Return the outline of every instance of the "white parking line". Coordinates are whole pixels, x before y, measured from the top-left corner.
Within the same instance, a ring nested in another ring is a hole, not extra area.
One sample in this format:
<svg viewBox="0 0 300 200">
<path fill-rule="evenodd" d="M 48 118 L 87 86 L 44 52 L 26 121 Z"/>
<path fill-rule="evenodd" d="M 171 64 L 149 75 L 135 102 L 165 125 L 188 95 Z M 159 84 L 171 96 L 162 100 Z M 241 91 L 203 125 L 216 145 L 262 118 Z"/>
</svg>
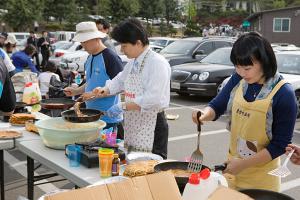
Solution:
<svg viewBox="0 0 300 200">
<path fill-rule="evenodd" d="M 182 140 L 192 138 L 197 137 L 198 133 L 194 133 L 194 134 L 183 135 L 181 136 L 170 137 L 168 140 L 169 142 L 172 141 Z M 224 129 L 220 129 L 222 130 L 211 131 L 203 132 L 202 131 L 201 136 L 206 135 L 210 135 L 224 133 L 228 132 L 228 130 Z"/>
<path fill-rule="evenodd" d="M 294 128 L 294 133 L 300 134 L 300 131 L 295 129 Z"/>
<path fill-rule="evenodd" d="M 296 187 L 300 186 L 300 178 L 298 178 L 296 179 L 282 183 L 281 186 L 281 192 L 283 192 L 287 190 L 292 189 Z"/>
<path fill-rule="evenodd" d="M 27 177 L 27 166 L 22 162 L 6 151 L 4 151 L 4 157 L 6 162 L 19 173 L 24 177 Z M 43 191 L 46 193 L 50 192 L 51 191 L 58 190 L 58 188 L 54 185 L 50 183 L 42 185 L 40 185 L 36 186 L 38 187 Z M 46 182 L 48 181 L 45 179 L 40 181 L 39 182 L 39 183 Z M 34 173 L 34 175 L 39 175 L 38 173 Z"/>
</svg>

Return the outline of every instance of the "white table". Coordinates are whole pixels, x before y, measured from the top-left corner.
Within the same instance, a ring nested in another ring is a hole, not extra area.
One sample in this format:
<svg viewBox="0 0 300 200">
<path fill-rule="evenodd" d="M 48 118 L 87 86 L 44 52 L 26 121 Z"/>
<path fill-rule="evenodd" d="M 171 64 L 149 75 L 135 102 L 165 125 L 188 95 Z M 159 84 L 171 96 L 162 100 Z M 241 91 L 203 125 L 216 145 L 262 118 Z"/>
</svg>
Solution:
<svg viewBox="0 0 300 200">
<path fill-rule="evenodd" d="M 5 199 L 4 186 L 5 186 L 4 179 L 4 150 L 6 150 L 16 147 L 19 142 L 23 141 L 36 140 L 40 140 L 40 136 L 36 134 L 26 131 L 24 127 L 13 126 L 9 123 L 0 121 L 0 130 L 13 130 L 18 131 L 23 133 L 23 136 L 15 140 L 11 139 L 4 140 L 0 140 L 0 182 L 1 196 L 1 200 L 3 200 Z M 41 113 L 33 113 L 35 114 L 37 119 L 45 119 L 50 117 Z"/>
<path fill-rule="evenodd" d="M 28 141 L 23 141 L 18 143 L 17 146 L 20 151 L 27 155 L 27 161 L 28 183 L 28 198 L 33 200 L 34 189 L 34 185 L 33 181 L 34 177 L 34 173 L 33 164 L 35 160 L 42 164 L 46 166 L 53 171 L 67 179 L 74 184 L 79 187 L 83 187 L 100 182 L 107 183 L 114 181 L 118 181 L 125 178 L 120 176 L 106 179 L 100 177 L 99 167 L 93 168 L 88 168 L 84 166 L 80 165 L 79 167 L 70 167 L 68 158 L 65 155 L 63 150 L 57 150 L 49 148 L 44 145 L 41 140 L 30 140 Z"/>
</svg>

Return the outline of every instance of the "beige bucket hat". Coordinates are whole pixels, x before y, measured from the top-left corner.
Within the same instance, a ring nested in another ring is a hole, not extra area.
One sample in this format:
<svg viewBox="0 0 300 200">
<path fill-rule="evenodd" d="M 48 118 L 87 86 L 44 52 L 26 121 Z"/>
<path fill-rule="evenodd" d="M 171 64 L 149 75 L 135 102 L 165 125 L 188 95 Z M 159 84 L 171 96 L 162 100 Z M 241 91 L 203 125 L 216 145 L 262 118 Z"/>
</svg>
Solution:
<svg viewBox="0 0 300 200">
<path fill-rule="evenodd" d="M 87 21 L 89 22 L 82 22 L 76 25 L 76 33 L 73 39 L 73 41 L 80 42 L 84 42 L 93 39 L 98 38 L 102 38 L 106 37 L 106 34 L 98 30 L 96 25 L 95 22 Z"/>
</svg>

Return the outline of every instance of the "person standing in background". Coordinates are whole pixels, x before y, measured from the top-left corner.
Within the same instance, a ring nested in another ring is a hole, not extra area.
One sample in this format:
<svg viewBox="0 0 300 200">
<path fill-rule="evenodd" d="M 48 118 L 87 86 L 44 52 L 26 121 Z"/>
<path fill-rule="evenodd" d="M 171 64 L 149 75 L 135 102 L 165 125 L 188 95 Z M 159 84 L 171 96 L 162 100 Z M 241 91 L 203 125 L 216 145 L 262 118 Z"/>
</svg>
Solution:
<svg viewBox="0 0 300 200">
<path fill-rule="evenodd" d="M 34 31 L 30 31 L 30 35 L 27 40 L 27 45 L 31 44 L 32 45 L 36 48 L 36 52 L 35 53 L 32 57 L 33 58 L 35 58 L 36 62 L 36 66 L 39 71 L 40 71 L 39 53 L 38 43 L 38 39 L 37 39 L 35 34 Z"/>
<path fill-rule="evenodd" d="M 10 58 L 4 49 L 2 49 L 4 46 L 6 40 L 8 36 L 8 34 L 4 32 L 3 32 L 1 33 L 0 34 L 0 58 L 3 58 L 0 61 L 2 65 L 6 67 L 8 72 L 9 72 L 9 76 L 11 77 L 16 73 L 15 71 L 15 67 L 12 62 Z"/>
<path fill-rule="evenodd" d="M 43 37 L 39 38 L 37 45 L 40 49 L 42 56 L 42 60 L 41 67 L 44 67 L 47 62 L 48 62 L 50 55 L 50 40 L 48 36 L 48 33 L 45 31 L 42 32 L 42 36 Z"/>
<path fill-rule="evenodd" d="M 109 48 L 115 52 L 116 53 L 117 53 L 114 45 L 112 41 L 109 36 L 110 27 L 110 23 L 107 20 L 103 19 L 97 19 L 99 20 L 95 20 L 97 21 L 95 22 L 98 29 L 100 31 L 106 34 L 106 36 L 105 37 L 101 39 L 103 44 L 108 48 Z"/>
</svg>

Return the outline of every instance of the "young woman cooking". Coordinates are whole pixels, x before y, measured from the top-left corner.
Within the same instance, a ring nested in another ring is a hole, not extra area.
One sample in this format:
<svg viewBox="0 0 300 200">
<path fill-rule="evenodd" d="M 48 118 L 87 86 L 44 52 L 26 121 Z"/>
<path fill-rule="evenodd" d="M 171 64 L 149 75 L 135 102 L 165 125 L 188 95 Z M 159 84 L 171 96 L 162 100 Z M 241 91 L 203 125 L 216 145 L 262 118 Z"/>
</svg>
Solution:
<svg viewBox="0 0 300 200">
<path fill-rule="evenodd" d="M 208 121 L 215 120 L 227 110 L 229 117 L 228 129 L 231 133 L 231 137 L 228 155 L 227 167 L 224 172 L 233 175 L 234 179 L 229 179 L 230 185 L 237 189 L 255 188 L 279 191 L 280 187 L 280 178 L 269 175 L 267 173 L 280 165 L 280 160 L 279 156 L 285 153 L 285 148 L 291 141 L 292 136 L 295 123 L 297 110 L 296 99 L 292 86 L 286 82 L 283 78 L 277 71 L 277 67 L 276 58 L 270 44 L 267 40 L 257 33 L 251 32 L 240 37 L 234 44 L 232 49 L 230 58 L 235 67 L 236 71 L 224 88 L 208 105 L 202 112 L 203 112 L 199 119 L 201 123 Z M 193 122 L 197 123 L 197 111 L 194 111 L 192 115 Z"/>
</svg>

